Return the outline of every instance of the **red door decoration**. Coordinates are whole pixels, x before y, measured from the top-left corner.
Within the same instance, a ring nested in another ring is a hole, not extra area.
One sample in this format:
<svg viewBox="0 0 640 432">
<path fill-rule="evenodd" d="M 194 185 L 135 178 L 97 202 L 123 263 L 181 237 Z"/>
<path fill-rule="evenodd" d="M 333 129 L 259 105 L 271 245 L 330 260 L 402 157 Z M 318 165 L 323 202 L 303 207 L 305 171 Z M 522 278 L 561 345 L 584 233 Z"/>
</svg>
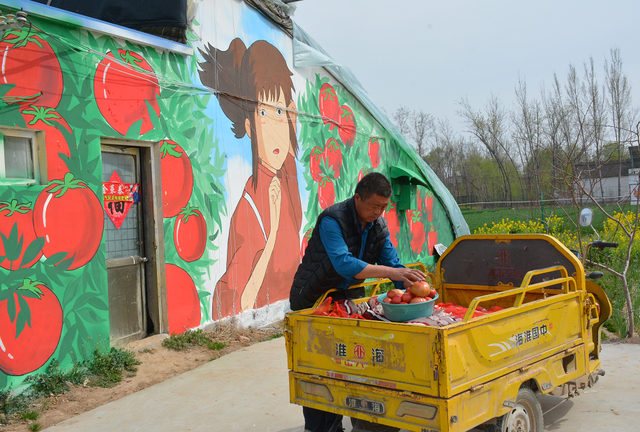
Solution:
<svg viewBox="0 0 640 432">
<path fill-rule="evenodd" d="M 103 183 L 104 206 L 107 214 L 118 230 L 120 228 L 132 204 L 140 201 L 140 184 L 132 183 L 124 183 L 116 172 L 114 171 L 109 181 Z"/>
</svg>

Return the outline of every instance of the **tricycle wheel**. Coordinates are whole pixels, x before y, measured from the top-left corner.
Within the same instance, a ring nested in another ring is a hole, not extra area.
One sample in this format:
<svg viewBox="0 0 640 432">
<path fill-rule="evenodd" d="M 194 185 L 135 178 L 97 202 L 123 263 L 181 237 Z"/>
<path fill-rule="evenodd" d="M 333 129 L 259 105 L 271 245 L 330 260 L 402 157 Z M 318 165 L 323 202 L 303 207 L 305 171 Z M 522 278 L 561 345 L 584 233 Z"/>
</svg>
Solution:
<svg viewBox="0 0 640 432">
<path fill-rule="evenodd" d="M 497 426 L 494 430 L 497 432 L 543 432 L 543 418 L 541 406 L 534 392 L 525 385 L 519 389 L 515 405 L 511 411 L 497 419 Z"/>
<path fill-rule="evenodd" d="M 351 418 L 352 432 L 398 432 L 401 430 L 398 428 L 379 424 L 366 421 L 361 419 Z"/>
</svg>

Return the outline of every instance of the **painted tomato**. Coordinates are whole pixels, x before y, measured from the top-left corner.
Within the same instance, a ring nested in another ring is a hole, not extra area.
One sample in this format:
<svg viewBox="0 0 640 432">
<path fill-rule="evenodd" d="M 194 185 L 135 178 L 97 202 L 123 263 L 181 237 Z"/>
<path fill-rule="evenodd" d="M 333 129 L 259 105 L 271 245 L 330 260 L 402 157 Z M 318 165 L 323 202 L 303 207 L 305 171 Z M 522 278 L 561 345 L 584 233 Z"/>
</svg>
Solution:
<svg viewBox="0 0 640 432">
<path fill-rule="evenodd" d="M 324 153 L 322 148 L 317 146 L 312 149 L 310 159 L 310 172 L 312 177 L 315 182 L 320 182 L 323 176 L 321 170 L 321 166 L 324 159 Z"/>
<path fill-rule="evenodd" d="M 339 123 L 338 111 L 339 113 L 339 101 L 334 88 L 330 84 L 326 83 L 321 86 L 319 97 L 319 105 L 320 113 L 323 118 L 323 124 L 330 124 L 330 131 Z"/>
<path fill-rule="evenodd" d="M 161 145 L 161 174 L 163 209 L 163 217 L 170 217 L 176 216 L 180 212 L 182 208 L 186 207 L 191 196 L 193 187 L 193 175 L 191 163 L 189 158 L 185 151 L 174 141 L 164 140 Z"/>
<path fill-rule="evenodd" d="M 430 222 L 434 221 L 433 220 L 433 194 L 431 191 L 427 191 L 426 196 L 425 203 L 427 215 L 427 220 Z"/>
<path fill-rule="evenodd" d="M 374 138 L 369 140 L 368 147 L 368 154 L 371 161 L 371 165 L 375 170 L 377 168 L 381 160 L 380 155 L 380 144 L 378 140 Z"/>
<path fill-rule="evenodd" d="M 323 177 L 318 190 L 318 197 L 320 206 L 323 210 L 334 204 L 335 200 L 335 190 L 333 181 L 326 177 Z"/>
<path fill-rule="evenodd" d="M 340 171 L 342 164 L 342 155 L 341 151 L 340 146 L 336 140 L 331 138 L 325 143 L 324 155 L 326 162 L 328 173 L 334 178 L 338 178 L 340 175 Z"/>
<path fill-rule="evenodd" d="M 367 168 L 365 169 L 361 169 L 358 176 L 358 182 L 366 175 L 371 171 Z"/>
<path fill-rule="evenodd" d="M 192 207 L 187 207 L 176 217 L 174 229 L 174 241 L 178 255 L 185 261 L 190 262 L 198 260 L 203 254 L 205 249 L 207 237 L 207 229 L 206 222 L 200 211 Z"/>
<path fill-rule="evenodd" d="M 60 101 L 63 90 L 63 76 L 58 58 L 51 47 L 42 35 L 33 28 L 12 30 L 7 32 L 0 42 L 0 50 L 2 54 L 0 73 L 0 84 L 16 84 L 13 88 L 6 93 L 3 98 L 8 103 L 15 102 L 25 106 L 32 104 L 45 107 L 56 108 Z"/>
<path fill-rule="evenodd" d="M 172 264 L 166 264 L 167 298 L 167 307 L 169 327 L 170 334 L 179 334 L 183 333 L 187 330 L 199 326 L 201 321 L 201 316 L 200 303 L 197 290 L 191 277 L 184 269 Z"/>
<path fill-rule="evenodd" d="M 24 284 L 16 289 L 6 289 L 0 291 L 0 338 L 2 345 L 0 352 L 0 370 L 9 375 L 23 375 L 33 372 L 45 364 L 56 350 L 61 336 L 63 320 L 62 308 L 56 295 L 41 282 L 25 279 Z"/>
<path fill-rule="evenodd" d="M 22 115 L 28 128 L 37 130 L 41 130 L 45 132 L 47 163 L 47 173 L 48 181 L 64 178 L 65 174 L 69 172 L 66 164 L 61 157 L 62 154 L 70 158 L 70 152 L 68 144 L 61 130 L 62 127 L 72 134 L 71 128 L 58 112 L 53 109 L 32 105 L 21 110 Z"/>
<path fill-rule="evenodd" d="M 74 258 L 69 270 L 76 269 L 88 263 L 94 256 L 101 242 L 104 225 L 104 212 L 100 201 L 91 189 L 81 180 L 75 179 L 72 173 L 67 173 L 63 180 L 54 180 L 38 195 L 33 212 L 34 226 L 37 237 L 45 237 L 43 252 L 47 258 L 57 253 L 66 253 L 65 259 Z"/>
<path fill-rule="evenodd" d="M 19 203 L 16 199 L 9 202 L 0 202 L 0 233 L 9 239 L 12 230 L 15 224 L 16 226 L 18 238 L 22 240 L 22 248 L 18 256 L 5 258 L 6 254 L 3 241 L 0 236 L 0 267 L 10 270 L 16 270 L 20 268 L 30 267 L 38 261 L 42 255 L 42 251 L 38 252 L 28 263 L 22 263 L 24 254 L 28 247 L 36 238 L 33 221 L 32 203 Z"/>
<path fill-rule="evenodd" d="M 429 231 L 427 235 L 427 243 L 429 255 L 433 255 L 434 253 L 434 248 L 438 241 L 437 238 L 437 232 L 434 225 L 431 225 Z"/>
<path fill-rule="evenodd" d="M 424 245 L 425 241 L 425 237 L 424 224 L 421 220 L 422 213 L 416 210 L 409 210 L 406 214 L 409 229 L 413 236 L 410 243 L 412 249 L 416 254 L 420 254 Z"/>
<path fill-rule="evenodd" d="M 346 146 L 352 146 L 356 135 L 356 125 L 354 116 L 352 111 L 347 105 L 342 105 L 340 108 L 340 121 L 339 134 L 341 139 Z"/>
<path fill-rule="evenodd" d="M 311 237 L 313 228 L 309 228 L 306 232 L 303 238 L 301 246 L 301 251 L 300 253 L 301 261 L 304 256 L 309 241 Z"/>
<path fill-rule="evenodd" d="M 142 120 L 140 136 L 154 128 L 150 119 L 147 101 L 159 117 L 160 113 L 157 98 L 160 94 L 160 87 L 154 71 L 144 58 L 135 52 L 119 49 L 117 57 L 110 51 L 98 65 L 94 78 L 94 92 L 99 111 L 112 128 L 122 135 L 126 135 L 129 129 L 135 122 Z"/>
<path fill-rule="evenodd" d="M 398 243 L 397 236 L 399 232 L 399 220 L 397 212 L 396 205 L 393 201 L 390 201 L 389 206 L 385 212 L 384 216 L 387 221 L 388 231 L 389 231 L 390 239 L 394 247 L 398 247 Z"/>
</svg>

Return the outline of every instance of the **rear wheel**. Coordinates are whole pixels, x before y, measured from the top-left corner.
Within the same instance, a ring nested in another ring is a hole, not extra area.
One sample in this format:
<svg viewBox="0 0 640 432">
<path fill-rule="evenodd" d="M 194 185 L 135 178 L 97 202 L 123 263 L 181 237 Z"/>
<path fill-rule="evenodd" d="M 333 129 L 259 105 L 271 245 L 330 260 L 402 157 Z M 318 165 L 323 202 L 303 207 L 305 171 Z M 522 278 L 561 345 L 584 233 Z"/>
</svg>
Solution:
<svg viewBox="0 0 640 432">
<path fill-rule="evenodd" d="M 351 423 L 353 428 L 351 432 L 399 432 L 400 430 L 399 428 L 383 425 L 366 421 L 361 419 L 351 418 Z"/>
<path fill-rule="evenodd" d="M 522 386 L 519 390 L 517 395 L 516 404 L 508 413 L 498 418 L 496 424 L 495 432 L 543 432 L 543 418 L 541 406 L 534 392 L 526 386 Z"/>
</svg>

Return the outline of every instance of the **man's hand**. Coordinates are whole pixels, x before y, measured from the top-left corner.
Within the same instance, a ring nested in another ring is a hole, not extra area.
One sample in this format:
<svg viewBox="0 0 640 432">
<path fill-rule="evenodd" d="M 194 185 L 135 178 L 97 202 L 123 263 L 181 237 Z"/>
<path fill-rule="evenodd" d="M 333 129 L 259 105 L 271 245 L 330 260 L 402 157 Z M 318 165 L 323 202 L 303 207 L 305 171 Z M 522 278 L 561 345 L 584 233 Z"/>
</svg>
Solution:
<svg viewBox="0 0 640 432">
<path fill-rule="evenodd" d="M 382 278 L 388 278 L 394 281 L 403 281 L 405 288 L 410 287 L 413 283 L 426 280 L 426 275 L 418 269 L 399 268 L 395 268 L 379 265 L 375 265 L 369 264 L 359 273 L 355 275 L 355 279 Z"/>
<path fill-rule="evenodd" d="M 421 271 L 416 269 L 402 268 L 392 268 L 388 277 L 394 281 L 404 281 L 404 287 L 406 288 L 414 284 L 415 282 L 424 281 L 426 280 L 426 275 Z"/>
</svg>

